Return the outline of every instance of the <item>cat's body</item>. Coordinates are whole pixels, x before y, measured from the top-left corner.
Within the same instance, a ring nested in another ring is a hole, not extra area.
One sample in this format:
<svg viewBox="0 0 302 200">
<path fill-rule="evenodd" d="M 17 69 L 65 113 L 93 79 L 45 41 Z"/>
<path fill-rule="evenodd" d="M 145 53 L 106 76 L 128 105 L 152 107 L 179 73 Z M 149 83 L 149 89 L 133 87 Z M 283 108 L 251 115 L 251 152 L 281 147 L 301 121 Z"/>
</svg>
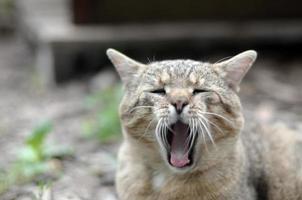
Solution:
<svg viewBox="0 0 302 200">
<path fill-rule="evenodd" d="M 300 137 L 287 129 L 279 127 L 268 130 L 260 128 L 244 131 L 240 102 L 236 93 L 239 89 L 239 83 L 256 58 L 256 52 L 248 51 L 224 62 L 213 64 L 205 63 L 189 60 L 180 60 L 156 62 L 146 65 L 137 62 L 113 50 L 108 50 L 107 54 L 116 67 L 125 85 L 125 94 L 120 107 L 120 112 L 124 137 L 124 141 L 119 152 L 119 163 L 116 180 L 118 194 L 121 200 L 211 200 L 217 199 L 244 200 L 267 199 L 276 200 L 290 199 L 294 200 L 302 199 L 302 159 L 298 153 L 302 146 Z"/>
</svg>

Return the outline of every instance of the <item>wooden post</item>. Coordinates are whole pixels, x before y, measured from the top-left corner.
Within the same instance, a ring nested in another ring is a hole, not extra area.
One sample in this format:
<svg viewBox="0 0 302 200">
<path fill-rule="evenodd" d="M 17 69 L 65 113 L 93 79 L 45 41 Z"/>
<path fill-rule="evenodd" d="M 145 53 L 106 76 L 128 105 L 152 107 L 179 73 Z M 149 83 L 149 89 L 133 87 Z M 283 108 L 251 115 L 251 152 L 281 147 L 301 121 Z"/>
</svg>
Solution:
<svg viewBox="0 0 302 200">
<path fill-rule="evenodd" d="M 96 23 L 97 19 L 98 8 L 98 2 L 102 0 L 72 0 L 72 11 L 73 17 L 72 15 L 73 21 L 73 23 L 78 24 L 87 24 Z"/>
</svg>

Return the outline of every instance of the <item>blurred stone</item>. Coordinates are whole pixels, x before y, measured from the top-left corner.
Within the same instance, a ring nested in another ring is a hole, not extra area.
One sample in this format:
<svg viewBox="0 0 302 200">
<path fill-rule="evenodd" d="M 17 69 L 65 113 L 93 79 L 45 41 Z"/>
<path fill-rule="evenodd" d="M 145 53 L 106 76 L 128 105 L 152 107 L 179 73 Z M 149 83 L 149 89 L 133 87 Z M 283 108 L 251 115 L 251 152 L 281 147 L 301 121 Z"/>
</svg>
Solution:
<svg viewBox="0 0 302 200">
<path fill-rule="evenodd" d="M 33 197 L 18 197 L 18 199 L 16 200 L 33 200 Z"/>
<path fill-rule="evenodd" d="M 117 197 L 116 197 L 114 189 L 111 187 L 102 187 L 104 188 L 100 188 L 97 192 L 96 199 L 101 200 L 117 200 Z"/>
<path fill-rule="evenodd" d="M 37 192 L 36 196 L 39 197 L 36 199 L 41 200 L 54 200 L 52 196 L 52 192 L 51 188 L 47 188 L 43 187 L 44 188 L 40 189 L 41 190 Z"/>
<path fill-rule="evenodd" d="M 255 119 L 258 120 L 259 123 L 266 124 L 272 121 L 273 117 L 275 113 L 275 110 L 271 103 L 266 102 L 261 104 L 256 108 L 255 115 Z"/>
<path fill-rule="evenodd" d="M 79 197 L 72 193 L 61 193 L 57 195 L 55 199 L 52 200 L 84 200 L 84 199 Z"/>
</svg>

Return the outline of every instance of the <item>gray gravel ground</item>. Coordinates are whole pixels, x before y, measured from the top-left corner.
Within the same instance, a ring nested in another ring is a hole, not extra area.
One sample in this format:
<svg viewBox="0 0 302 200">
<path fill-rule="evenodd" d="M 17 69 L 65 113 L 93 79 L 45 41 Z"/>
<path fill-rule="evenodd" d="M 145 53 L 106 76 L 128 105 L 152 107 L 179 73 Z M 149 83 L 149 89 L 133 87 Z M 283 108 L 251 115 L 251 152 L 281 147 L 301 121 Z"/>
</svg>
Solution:
<svg viewBox="0 0 302 200">
<path fill-rule="evenodd" d="M 52 90 L 46 90 L 40 87 L 34 70 L 31 65 L 30 57 L 21 42 L 14 37 L 0 38 L 0 153 L 0 167 L 7 167 L 14 159 L 26 136 L 37 122 L 47 119 L 54 121 L 54 132 L 47 142 L 72 147 L 75 151 L 75 158 L 63 160 L 63 175 L 54 182 L 50 190 L 44 192 L 45 199 L 66 200 L 64 199 L 87 200 L 98 199 L 112 200 L 116 199 L 114 188 L 115 157 L 118 144 L 101 145 L 97 142 L 90 139 L 85 139 L 81 133 L 81 123 L 86 117 L 90 116 L 92 111 L 87 109 L 84 105 L 84 98 L 97 87 L 94 83 L 102 83 L 102 80 L 72 82 Z M 280 63 L 272 58 L 261 59 L 261 57 L 242 85 L 241 96 L 247 121 L 253 120 L 269 123 L 281 122 L 302 133 L 302 59 L 294 58 L 289 61 Z M 32 182 L 21 186 L 16 186 L 3 195 L 0 199 L 7 200 L 16 199 L 20 200 L 31 199 L 31 193 L 39 190 Z"/>
</svg>

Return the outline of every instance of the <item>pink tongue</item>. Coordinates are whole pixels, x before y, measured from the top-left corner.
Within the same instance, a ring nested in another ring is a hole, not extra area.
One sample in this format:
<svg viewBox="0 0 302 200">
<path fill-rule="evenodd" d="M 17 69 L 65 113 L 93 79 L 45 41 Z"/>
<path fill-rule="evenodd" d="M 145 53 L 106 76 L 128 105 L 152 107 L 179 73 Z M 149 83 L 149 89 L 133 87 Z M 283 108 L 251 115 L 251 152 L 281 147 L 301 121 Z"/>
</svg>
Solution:
<svg viewBox="0 0 302 200">
<path fill-rule="evenodd" d="M 188 145 L 185 144 L 188 136 L 188 132 L 187 128 L 188 126 L 180 122 L 178 122 L 174 125 L 173 130 L 173 134 L 171 148 L 171 154 L 170 161 L 173 166 L 176 167 L 180 168 L 183 167 L 189 163 L 190 161 L 188 157 Z"/>
</svg>

